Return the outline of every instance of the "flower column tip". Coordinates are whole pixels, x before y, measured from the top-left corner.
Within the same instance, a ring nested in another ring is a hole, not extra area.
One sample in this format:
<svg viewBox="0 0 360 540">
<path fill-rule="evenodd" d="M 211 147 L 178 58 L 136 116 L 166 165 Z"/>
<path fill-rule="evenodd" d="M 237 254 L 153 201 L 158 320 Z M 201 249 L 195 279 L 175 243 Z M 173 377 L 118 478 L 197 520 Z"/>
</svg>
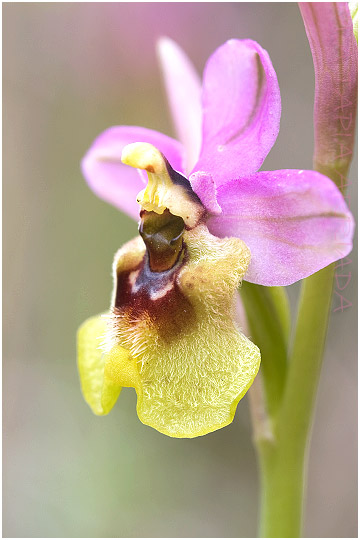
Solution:
<svg viewBox="0 0 360 540">
<path fill-rule="evenodd" d="M 123 148 L 121 158 L 122 163 L 137 168 L 142 169 L 155 174 L 163 174 L 166 170 L 164 159 L 160 151 L 150 143 L 142 142 L 135 142 L 127 145 Z"/>
</svg>

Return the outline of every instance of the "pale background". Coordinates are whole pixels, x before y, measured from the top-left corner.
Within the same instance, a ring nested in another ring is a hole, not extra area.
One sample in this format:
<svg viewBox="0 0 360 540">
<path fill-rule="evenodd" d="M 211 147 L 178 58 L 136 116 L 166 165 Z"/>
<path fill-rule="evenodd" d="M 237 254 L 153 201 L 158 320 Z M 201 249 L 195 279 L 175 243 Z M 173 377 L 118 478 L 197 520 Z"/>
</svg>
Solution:
<svg viewBox="0 0 360 540">
<path fill-rule="evenodd" d="M 126 388 L 109 417 L 95 418 L 81 396 L 76 368 L 75 335 L 78 325 L 87 317 L 108 308 L 111 290 L 110 268 L 115 250 L 136 234 L 136 223 L 94 196 L 86 186 L 79 169 L 79 161 L 95 137 L 107 127 L 117 124 L 141 125 L 173 135 L 155 55 L 155 41 L 164 34 L 179 42 L 201 72 L 208 56 L 228 38 L 253 38 L 269 51 L 279 79 L 283 108 L 280 136 L 263 169 L 312 168 L 313 65 L 297 4 L 198 3 L 172 4 L 7 3 L 3 5 L 4 226 L 3 287 L 4 355 L 3 535 L 9 537 L 242 537 L 255 536 L 258 495 L 256 460 L 252 445 L 247 398 L 240 403 L 233 425 L 195 440 L 173 440 L 141 424 L 135 413 L 135 391 Z M 344 293 L 354 307 L 332 316 L 311 445 L 305 532 L 308 537 L 357 537 L 357 387 L 356 354 L 357 304 L 356 255 L 351 265 L 352 279 Z M 353 164 L 350 203 L 354 214 L 356 209 L 356 172 Z M 298 289 L 295 285 L 290 292 L 294 301 Z"/>
</svg>

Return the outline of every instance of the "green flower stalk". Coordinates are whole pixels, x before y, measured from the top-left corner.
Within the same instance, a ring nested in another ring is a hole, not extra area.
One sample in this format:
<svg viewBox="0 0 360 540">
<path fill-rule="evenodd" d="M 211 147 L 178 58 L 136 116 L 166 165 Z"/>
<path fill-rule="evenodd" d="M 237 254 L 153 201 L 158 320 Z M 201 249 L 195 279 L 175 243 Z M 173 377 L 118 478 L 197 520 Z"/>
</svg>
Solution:
<svg viewBox="0 0 360 540">
<path fill-rule="evenodd" d="M 290 346 L 286 364 L 279 362 L 287 348 L 287 324 L 280 324 L 287 318 L 282 295 L 256 290 L 244 290 L 243 294 L 252 332 L 255 332 L 252 299 L 257 295 L 259 302 L 256 314 L 263 317 L 263 327 L 278 325 L 278 340 L 266 340 L 268 333 L 264 332 L 255 341 L 263 351 L 262 342 L 266 345 L 266 357 L 263 362 L 270 366 L 263 374 L 265 399 L 258 390 L 251 401 L 254 411 L 260 409 L 259 400 L 263 402 L 263 416 L 253 414 L 255 440 L 259 458 L 262 490 L 260 535 L 264 537 L 300 537 L 302 532 L 306 457 L 309 444 L 309 437 L 322 361 L 332 297 L 334 270 L 334 264 L 303 280 L 293 342 Z M 351 162 L 354 140 L 357 94 L 357 49 L 349 8 L 346 3 L 301 3 L 300 7 L 313 56 L 315 76 L 314 130 L 315 134 L 314 168 L 330 177 L 343 192 L 347 184 L 346 176 Z M 272 402 L 267 396 L 273 397 L 272 385 L 279 366 L 282 366 L 281 397 L 277 391 L 276 409 L 268 407 Z M 271 314 L 272 320 L 266 322 L 266 313 Z M 264 414 L 269 418 L 264 422 Z"/>
</svg>

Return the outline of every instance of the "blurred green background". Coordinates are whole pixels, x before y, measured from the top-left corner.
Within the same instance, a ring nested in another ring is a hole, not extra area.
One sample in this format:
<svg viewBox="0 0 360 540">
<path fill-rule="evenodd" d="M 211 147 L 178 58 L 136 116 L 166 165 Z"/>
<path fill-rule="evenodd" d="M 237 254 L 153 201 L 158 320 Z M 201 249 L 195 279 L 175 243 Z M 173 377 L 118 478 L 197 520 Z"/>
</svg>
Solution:
<svg viewBox="0 0 360 540">
<path fill-rule="evenodd" d="M 3 295 L 3 395 L 4 399 L 3 536 L 12 537 L 247 537 L 255 536 L 258 501 L 257 465 L 252 444 L 247 397 L 240 403 L 233 425 L 195 440 L 173 440 L 141 424 L 135 413 L 136 398 L 134 390 L 125 388 L 109 417 L 95 418 L 81 396 L 76 366 L 75 331 L 84 318 L 108 308 L 112 286 L 111 269 L 113 253 L 136 233 L 136 223 L 94 196 L 82 178 L 78 164 L 94 138 L 105 128 L 118 124 L 142 125 L 173 135 L 155 55 L 156 38 L 165 34 L 178 42 L 193 60 L 200 72 L 212 51 L 229 38 L 253 38 L 268 50 L 279 78 L 283 108 L 280 136 L 262 169 L 312 168 L 313 64 L 300 15 L 296 3 L 25 3 L 4 3 L 3 8 L 3 214 L 4 218 Z M 310 453 L 305 535 L 312 537 L 357 537 L 357 493 L 356 254 L 350 267 L 352 278 L 344 293 L 354 305 L 343 313 L 333 312 L 319 394 Z M 354 164 L 351 172 L 350 207 L 356 213 L 356 172 Z M 294 305 L 298 289 L 296 285 L 289 290 Z"/>
</svg>

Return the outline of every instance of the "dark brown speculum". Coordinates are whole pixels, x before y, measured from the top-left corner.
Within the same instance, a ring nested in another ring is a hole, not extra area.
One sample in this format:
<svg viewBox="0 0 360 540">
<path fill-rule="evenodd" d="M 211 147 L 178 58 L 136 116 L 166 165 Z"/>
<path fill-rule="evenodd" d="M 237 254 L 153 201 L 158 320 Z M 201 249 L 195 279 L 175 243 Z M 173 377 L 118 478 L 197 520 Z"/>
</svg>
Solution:
<svg viewBox="0 0 360 540">
<path fill-rule="evenodd" d="M 161 215 L 155 212 L 142 210 L 141 215 L 141 220 L 139 228 L 139 232 L 145 244 L 149 258 L 149 265 L 152 272 L 163 272 L 172 268 L 176 263 L 181 253 L 183 246 L 184 221 L 181 217 L 173 215 L 166 209 Z"/>
<path fill-rule="evenodd" d="M 122 318 L 127 320 L 130 327 L 135 327 L 141 319 L 147 324 L 156 328 L 159 338 L 164 342 L 169 343 L 194 328 L 196 321 L 194 309 L 189 300 L 180 288 L 177 278 L 188 258 L 186 245 L 183 241 L 184 223 L 182 219 L 172 215 L 167 211 L 160 215 L 153 212 L 141 211 L 140 233 L 146 245 L 146 251 L 141 261 L 137 264 L 124 270 L 117 270 L 116 279 L 116 290 L 113 311 L 116 316 L 114 320 L 118 321 Z"/>
</svg>

